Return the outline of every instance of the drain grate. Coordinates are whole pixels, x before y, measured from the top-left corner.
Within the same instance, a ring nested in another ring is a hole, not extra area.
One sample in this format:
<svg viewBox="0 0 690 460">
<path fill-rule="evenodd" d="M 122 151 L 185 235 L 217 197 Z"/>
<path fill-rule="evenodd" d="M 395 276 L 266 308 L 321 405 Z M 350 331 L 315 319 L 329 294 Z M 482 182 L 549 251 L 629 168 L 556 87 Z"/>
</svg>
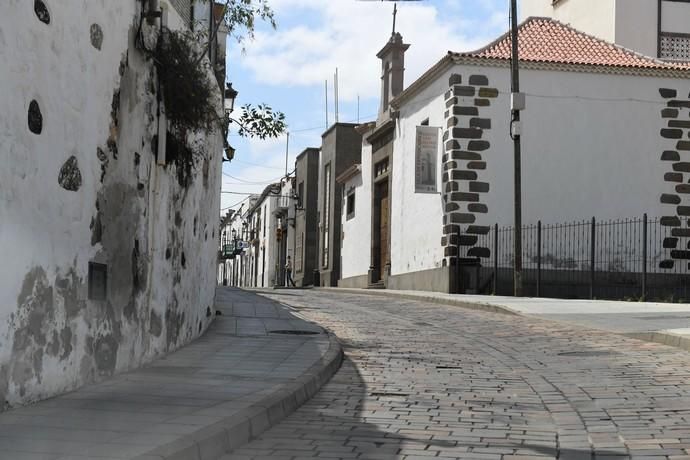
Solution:
<svg viewBox="0 0 690 460">
<path fill-rule="evenodd" d="M 321 333 L 315 331 L 301 330 L 272 330 L 274 331 L 269 331 L 269 333 L 274 334 L 299 335 L 317 335 Z"/>
<path fill-rule="evenodd" d="M 557 354 L 560 356 L 585 357 L 610 356 L 620 354 L 613 351 L 573 351 L 571 352 L 562 352 Z"/>
<path fill-rule="evenodd" d="M 373 392 L 369 394 L 371 395 L 369 396 L 376 397 L 407 397 L 410 395 L 408 394 L 401 393 L 385 392 Z"/>
</svg>

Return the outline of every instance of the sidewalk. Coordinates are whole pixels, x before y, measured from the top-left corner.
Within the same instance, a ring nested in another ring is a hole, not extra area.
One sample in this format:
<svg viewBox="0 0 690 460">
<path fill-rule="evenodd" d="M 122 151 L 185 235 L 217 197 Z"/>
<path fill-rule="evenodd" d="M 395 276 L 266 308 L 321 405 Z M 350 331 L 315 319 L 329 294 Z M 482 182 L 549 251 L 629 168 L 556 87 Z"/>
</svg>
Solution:
<svg viewBox="0 0 690 460">
<path fill-rule="evenodd" d="M 388 296 L 399 298 L 454 305 L 461 307 L 493 312 L 536 317 L 544 319 L 577 324 L 583 326 L 612 332 L 647 341 L 656 342 L 690 351 L 690 304 L 593 300 L 552 299 L 544 298 L 520 298 L 501 296 L 448 294 L 422 291 L 378 290 L 331 288 L 320 288 L 344 292 Z"/>
<path fill-rule="evenodd" d="M 145 367 L 46 401 L 0 414 L 0 460 L 103 460 L 126 459 L 148 460 L 159 459 L 199 460 L 216 459 L 228 451 L 245 443 L 282 419 L 314 395 L 340 366 L 342 351 L 334 336 L 290 313 L 286 307 L 254 294 L 224 288 L 217 291 L 216 308 L 221 312 L 205 335 L 188 346 Z M 301 334 L 284 334 L 285 331 L 301 331 Z"/>
</svg>

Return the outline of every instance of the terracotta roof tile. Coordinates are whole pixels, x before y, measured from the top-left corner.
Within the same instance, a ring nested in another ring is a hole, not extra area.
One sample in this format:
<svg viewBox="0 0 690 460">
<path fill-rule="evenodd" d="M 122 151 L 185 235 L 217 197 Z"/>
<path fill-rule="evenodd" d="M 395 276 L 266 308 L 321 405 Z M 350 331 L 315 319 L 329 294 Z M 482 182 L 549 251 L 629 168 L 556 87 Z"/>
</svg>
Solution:
<svg viewBox="0 0 690 460">
<path fill-rule="evenodd" d="M 548 18 L 531 17 L 521 24 L 518 30 L 519 51 L 520 61 L 533 62 L 638 68 L 657 69 L 690 69 L 690 64 L 666 62 L 642 55 L 633 51 L 586 34 L 558 21 Z M 492 59 L 509 60 L 511 55 L 511 45 L 512 41 L 509 32 L 479 51 L 457 54 L 461 56 Z"/>
</svg>

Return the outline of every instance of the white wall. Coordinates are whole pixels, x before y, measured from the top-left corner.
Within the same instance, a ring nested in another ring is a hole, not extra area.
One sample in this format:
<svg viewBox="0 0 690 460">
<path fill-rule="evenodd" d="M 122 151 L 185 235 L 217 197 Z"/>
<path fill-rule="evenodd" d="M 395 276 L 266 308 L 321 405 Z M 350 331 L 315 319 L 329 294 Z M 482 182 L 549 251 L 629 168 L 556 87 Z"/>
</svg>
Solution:
<svg viewBox="0 0 690 460">
<path fill-rule="evenodd" d="M 553 9 L 552 4 L 552 0 L 520 0 L 519 5 L 519 13 L 520 21 L 523 21 L 528 18 L 533 16 L 540 17 L 551 17 Z"/>
<path fill-rule="evenodd" d="M 343 201 L 341 222 L 342 227 L 341 244 L 341 280 L 357 276 L 367 275 L 371 262 L 371 237 L 372 225 L 371 221 L 372 191 L 371 183 L 372 171 L 372 164 L 371 145 L 363 139 L 361 160 L 361 172 L 346 182 L 344 186 L 345 192 L 349 191 L 351 187 L 355 187 L 355 216 L 347 220 L 347 211 L 346 200 Z M 368 133 L 362 137 L 367 138 Z"/>
<path fill-rule="evenodd" d="M 680 97 L 685 97 L 690 87 L 684 80 L 614 75 L 528 70 L 523 68 L 521 76 L 522 88 L 527 95 L 527 108 L 523 115 L 524 124 L 522 142 L 523 223 L 560 223 L 586 219 L 596 216 L 598 220 L 637 217 L 647 212 L 650 216 L 675 215 L 675 206 L 661 205 L 659 200 L 662 193 L 673 193 L 673 187 L 664 182 L 664 174 L 670 170 L 669 163 L 660 161 L 662 151 L 674 148 L 676 142 L 660 138 L 660 131 L 666 124 L 659 114 L 665 103 L 659 94 L 659 87 L 678 88 Z M 481 154 L 487 165 L 486 171 L 479 171 L 479 181 L 490 182 L 490 192 L 481 195 L 481 202 L 488 206 L 488 214 L 477 214 L 476 225 L 511 225 L 513 220 L 513 147 L 509 134 L 509 68 L 471 66 L 455 66 L 429 87 L 401 107 L 394 157 L 392 203 L 392 275 L 438 267 L 443 257 L 440 246 L 443 211 L 440 195 L 414 194 L 414 127 L 429 116 L 431 126 L 441 126 L 445 107 L 443 94 L 448 88 L 448 79 L 452 73 L 462 74 L 464 84 L 473 73 L 488 76 L 491 87 L 499 88 L 500 96 L 480 111 L 480 117 L 492 119 L 492 129 L 484 131 L 483 139 L 491 141 L 491 148 Z M 472 97 L 460 104 L 472 105 Z M 460 191 L 468 191 L 465 181 Z M 470 117 L 463 117 L 466 124 Z"/>
<path fill-rule="evenodd" d="M 156 129 L 155 94 L 151 94 L 152 66 L 132 44 L 138 9 L 138 2 L 44 0 L 51 13 L 50 25 L 37 20 L 32 2 L 9 0 L 3 4 L 0 21 L 0 105 L 4 110 L 0 125 L 0 209 L 0 251 L 7 262 L 0 271 L 0 400 L 13 406 L 58 394 L 99 378 L 136 367 L 197 337 L 211 322 L 205 311 L 213 308 L 215 281 L 219 200 L 221 139 L 217 136 L 198 139 L 205 158 L 199 162 L 190 187 L 180 186 L 175 165 L 157 166 L 150 142 Z M 88 262 L 108 264 L 107 301 L 88 299 Z M 58 185 L 59 173 L 72 155 L 76 160 L 82 184 L 73 192 Z M 28 131 L 26 114 L 31 100 L 38 101 L 43 119 L 43 131 L 38 135 Z M 103 36 L 100 50 L 91 44 L 90 29 L 96 23 Z"/>
<path fill-rule="evenodd" d="M 593 35 L 610 42 L 615 42 L 616 36 L 615 20 L 616 16 L 616 0 L 563 0 L 553 7 L 551 0 L 522 0 L 520 15 L 523 20 L 530 16 L 538 16 L 551 17 L 586 33 Z M 650 0 L 621 0 L 626 3 L 642 1 L 642 2 Z"/>
<path fill-rule="evenodd" d="M 445 109 L 444 93 L 448 90 L 448 77 L 443 77 L 402 107 L 395 135 L 391 187 L 391 274 L 394 275 L 428 269 L 441 267 L 444 257 L 443 249 L 441 245 L 443 218 L 442 186 L 441 181 L 443 165 L 441 159 L 443 152 L 442 136 L 445 125 L 444 113 Z M 430 127 L 439 127 L 439 147 L 436 171 L 437 175 L 438 193 L 415 193 L 415 157 L 416 127 L 428 118 Z"/>
<path fill-rule="evenodd" d="M 615 42 L 621 46 L 631 49 L 648 56 L 657 56 L 658 5 L 656 1 L 642 0 L 616 0 L 615 15 Z M 668 4 L 675 4 L 670 2 L 664 2 Z M 686 21 L 689 19 L 686 15 Z"/>
</svg>

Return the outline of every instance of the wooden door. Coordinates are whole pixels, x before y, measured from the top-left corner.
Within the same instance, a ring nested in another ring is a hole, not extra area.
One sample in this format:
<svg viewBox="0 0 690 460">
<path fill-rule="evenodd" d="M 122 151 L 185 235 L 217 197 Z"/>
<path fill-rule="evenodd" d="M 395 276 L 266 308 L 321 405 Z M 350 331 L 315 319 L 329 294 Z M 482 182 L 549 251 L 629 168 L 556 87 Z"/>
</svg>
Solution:
<svg viewBox="0 0 690 460">
<path fill-rule="evenodd" d="M 380 279 L 383 279 L 384 268 L 389 260 L 388 250 L 389 246 L 388 242 L 389 238 L 389 206 L 388 185 L 387 181 L 379 185 L 380 200 L 379 213 L 380 211 L 379 222 L 379 236 L 379 247 L 380 255 L 379 260 L 380 264 L 379 269 L 379 273 Z"/>
</svg>

